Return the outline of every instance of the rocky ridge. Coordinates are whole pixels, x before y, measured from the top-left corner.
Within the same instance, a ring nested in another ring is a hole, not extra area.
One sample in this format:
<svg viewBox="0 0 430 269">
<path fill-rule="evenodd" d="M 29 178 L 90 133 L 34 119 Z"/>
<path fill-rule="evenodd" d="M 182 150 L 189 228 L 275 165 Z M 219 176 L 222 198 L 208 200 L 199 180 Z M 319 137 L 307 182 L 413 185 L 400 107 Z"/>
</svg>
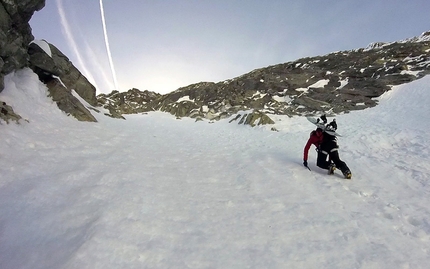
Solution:
<svg viewBox="0 0 430 269">
<path fill-rule="evenodd" d="M 24 68 L 31 68 L 48 87 L 49 94 L 61 110 L 68 114 L 82 121 L 97 121 L 91 113 L 74 95 L 74 91 L 87 102 L 92 105 L 97 105 L 96 90 L 94 86 L 77 70 L 66 56 L 53 45 L 41 40 L 34 40 L 29 22 L 34 12 L 42 9 L 45 5 L 45 0 L 0 0 L 0 94 L 4 87 L 4 76 L 16 70 Z M 11 120 L 18 122 L 21 117 L 14 112 L 12 107 L 1 101 L 0 95 L 0 118 L 7 122 Z"/>
<path fill-rule="evenodd" d="M 115 92 L 97 95 L 99 105 L 103 106 L 116 115 L 145 112 L 158 110 L 170 113 L 178 117 L 189 117 L 198 119 L 219 120 L 227 117 L 238 122 L 253 125 L 272 123 L 269 115 L 306 115 L 324 112 L 330 114 L 335 114 L 368 108 L 377 104 L 374 98 L 391 89 L 392 86 L 410 82 L 430 74 L 430 30 L 417 37 L 402 41 L 389 43 L 374 43 L 365 48 L 331 53 L 327 55 L 303 58 L 295 61 L 262 68 L 232 79 L 216 83 L 210 82 L 202 82 L 183 87 L 166 95 L 162 95 L 147 91 L 142 92 L 137 89 L 133 89 L 126 92 Z"/>
</svg>

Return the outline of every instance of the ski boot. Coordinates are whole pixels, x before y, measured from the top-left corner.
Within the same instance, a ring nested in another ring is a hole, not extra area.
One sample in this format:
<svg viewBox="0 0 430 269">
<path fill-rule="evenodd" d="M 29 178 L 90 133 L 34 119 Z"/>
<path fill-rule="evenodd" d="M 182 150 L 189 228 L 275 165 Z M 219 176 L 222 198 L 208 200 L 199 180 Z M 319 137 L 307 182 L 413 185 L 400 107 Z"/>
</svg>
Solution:
<svg viewBox="0 0 430 269">
<path fill-rule="evenodd" d="M 333 164 L 330 164 L 328 170 L 328 174 L 330 175 L 334 174 L 335 168 L 336 170 L 335 164 L 331 163 Z"/>
<path fill-rule="evenodd" d="M 351 179 L 352 178 L 352 174 L 351 171 L 347 170 L 348 171 L 343 172 L 343 176 L 344 175 L 346 179 Z"/>
</svg>

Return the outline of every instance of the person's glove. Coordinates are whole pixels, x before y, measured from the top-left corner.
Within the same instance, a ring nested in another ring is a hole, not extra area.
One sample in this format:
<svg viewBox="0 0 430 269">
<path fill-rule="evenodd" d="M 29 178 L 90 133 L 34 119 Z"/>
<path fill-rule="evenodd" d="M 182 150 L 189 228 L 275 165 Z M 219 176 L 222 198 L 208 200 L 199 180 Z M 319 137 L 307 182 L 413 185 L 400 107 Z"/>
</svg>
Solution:
<svg viewBox="0 0 430 269">
<path fill-rule="evenodd" d="M 308 167 L 308 163 L 306 159 L 305 161 L 304 159 L 303 164 L 305 167 Z"/>
</svg>

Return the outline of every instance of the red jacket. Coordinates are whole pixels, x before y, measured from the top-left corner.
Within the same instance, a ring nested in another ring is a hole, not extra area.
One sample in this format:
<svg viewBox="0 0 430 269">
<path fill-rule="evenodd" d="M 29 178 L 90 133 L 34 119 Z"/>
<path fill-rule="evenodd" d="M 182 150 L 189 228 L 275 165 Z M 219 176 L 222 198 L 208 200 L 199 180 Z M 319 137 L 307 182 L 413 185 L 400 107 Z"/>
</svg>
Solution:
<svg viewBox="0 0 430 269">
<path fill-rule="evenodd" d="M 316 131 L 312 131 L 310 135 L 310 137 L 307 142 L 304 149 L 303 160 L 306 161 L 308 160 L 308 152 L 312 144 L 316 147 L 318 148 L 320 144 L 321 144 L 323 139 L 323 136 L 322 131 L 320 136 L 318 136 Z"/>
</svg>

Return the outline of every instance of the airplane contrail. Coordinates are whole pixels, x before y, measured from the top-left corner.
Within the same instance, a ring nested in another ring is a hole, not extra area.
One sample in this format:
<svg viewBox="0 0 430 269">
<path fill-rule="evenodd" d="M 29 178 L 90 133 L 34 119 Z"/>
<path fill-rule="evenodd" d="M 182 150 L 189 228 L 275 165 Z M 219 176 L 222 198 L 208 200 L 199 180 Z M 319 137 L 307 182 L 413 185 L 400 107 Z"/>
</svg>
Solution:
<svg viewBox="0 0 430 269">
<path fill-rule="evenodd" d="M 118 90 L 118 85 L 117 81 L 116 74 L 112 58 L 109 44 L 106 26 L 105 16 L 104 13 L 103 2 L 104 1 L 100 0 L 100 9 L 102 21 L 103 28 L 105 41 L 106 47 L 107 52 L 110 66 L 112 74 L 115 87 L 115 90 Z"/>
<path fill-rule="evenodd" d="M 91 74 L 86 66 L 85 61 L 82 59 L 81 54 L 76 43 L 65 14 L 62 0 L 57 0 L 57 4 L 58 10 L 60 16 L 61 22 L 62 27 L 68 41 L 68 44 L 76 56 L 79 63 L 83 70 L 82 69 L 83 72 L 95 87 L 98 88 L 96 84 L 95 80 Z"/>
</svg>

